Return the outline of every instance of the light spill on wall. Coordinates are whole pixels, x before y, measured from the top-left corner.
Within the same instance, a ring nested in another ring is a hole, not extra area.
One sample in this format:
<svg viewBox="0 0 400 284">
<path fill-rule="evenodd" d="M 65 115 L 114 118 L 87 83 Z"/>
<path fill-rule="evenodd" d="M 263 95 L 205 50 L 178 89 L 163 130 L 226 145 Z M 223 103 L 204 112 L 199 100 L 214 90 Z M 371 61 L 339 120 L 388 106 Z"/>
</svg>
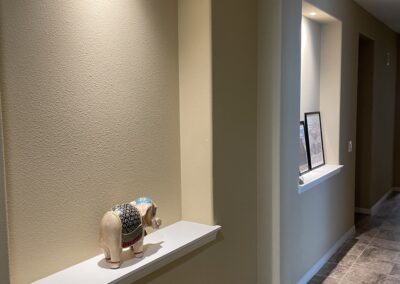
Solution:
<svg viewBox="0 0 400 284">
<path fill-rule="evenodd" d="M 311 20 L 303 16 L 302 18 L 301 31 L 301 84 L 301 95 L 300 116 L 300 120 L 304 120 L 304 113 L 318 111 L 320 110 L 320 76 L 321 54 L 321 24 Z"/>
<path fill-rule="evenodd" d="M 26 283 L 62 269 L 98 253 L 98 224 L 103 213 L 116 203 L 129 201 L 144 194 L 153 197 L 159 205 L 159 213 L 165 225 L 180 219 L 179 98 L 178 89 L 177 3 L 173 0 L 101 1 L 4 1 L 2 9 L 3 54 L 3 88 L 5 149 L 9 214 L 11 278 L 13 283 Z"/>
</svg>

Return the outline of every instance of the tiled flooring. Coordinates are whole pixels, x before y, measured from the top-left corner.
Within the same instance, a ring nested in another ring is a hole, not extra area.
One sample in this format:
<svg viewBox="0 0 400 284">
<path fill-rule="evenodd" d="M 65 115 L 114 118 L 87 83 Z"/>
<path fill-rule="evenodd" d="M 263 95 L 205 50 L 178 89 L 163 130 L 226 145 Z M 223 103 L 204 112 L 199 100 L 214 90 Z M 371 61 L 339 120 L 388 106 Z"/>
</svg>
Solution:
<svg viewBox="0 0 400 284">
<path fill-rule="evenodd" d="M 365 215 L 356 215 L 356 235 L 350 240 L 345 243 L 342 247 L 328 262 L 309 283 L 311 284 L 324 283 L 329 284 L 380 283 L 391 284 L 396 283 L 400 284 L 400 193 L 393 193 L 382 206 L 379 212 L 376 216 L 372 217 Z"/>
</svg>

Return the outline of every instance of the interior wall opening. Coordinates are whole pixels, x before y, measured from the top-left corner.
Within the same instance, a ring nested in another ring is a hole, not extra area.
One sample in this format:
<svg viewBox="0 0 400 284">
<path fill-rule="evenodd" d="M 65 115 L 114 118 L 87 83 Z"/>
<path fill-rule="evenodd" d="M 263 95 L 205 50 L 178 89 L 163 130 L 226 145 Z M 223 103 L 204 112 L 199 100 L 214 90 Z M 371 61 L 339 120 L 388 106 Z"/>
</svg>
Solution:
<svg viewBox="0 0 400 284">
<path fill-rule="evenodd" d="M 355 189 L 355 204 L 356 212 L 361 213 L 368 213 L 368 209 L 371 205 L 371 198 L 370 194 L 371 190 L 371 182 L 370 178 L 371 174 L 372 125 L 373 98 L 374 79 L 374 57 L 375 41 L 361 34 L 360 33 L 359 40 L 358 75 L 357 100 L 357 112 L 356 151 L 356 166 Z"/>
</svg>

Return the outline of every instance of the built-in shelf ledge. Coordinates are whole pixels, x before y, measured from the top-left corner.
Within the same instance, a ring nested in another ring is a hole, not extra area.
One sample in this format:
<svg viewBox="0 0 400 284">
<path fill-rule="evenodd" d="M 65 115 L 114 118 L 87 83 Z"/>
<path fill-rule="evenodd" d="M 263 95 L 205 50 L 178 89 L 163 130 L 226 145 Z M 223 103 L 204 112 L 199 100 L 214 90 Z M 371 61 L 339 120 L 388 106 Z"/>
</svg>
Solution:
<svg viewBox="0 0 400 284">
<path fill-rule="evenodd" d="M 344 165 L 325 165 L 323 166 L 318 168 L 307 173 L 302 176 L 304 179 L 304 184 L 298 186 L 298 193 L 300 194 L 314 187 L 332 177 L 338 174 L 342 170 L 343 166 Z"/>
<path fill-rule="evenodd" d="M 119 269 L 110 269 L 108 268 L 103 255 L 99 255 L 35 282 L 33 283 L 40 284 L 54 283 L 61 284 L 80 283 L 91 284 L 114 283 L 132 283 L 137 280 L 175 260 L 216 239 L 217 232 L 222 228 L 219 226 L 212 226 L 184 221 L 180 221 L 147 235 L 145 239 L 145 254 L 143 258 L 132 258 L 133 254 L 129 249 L 123 252 L 123 258 L 126 258 Z"/>
</svg>

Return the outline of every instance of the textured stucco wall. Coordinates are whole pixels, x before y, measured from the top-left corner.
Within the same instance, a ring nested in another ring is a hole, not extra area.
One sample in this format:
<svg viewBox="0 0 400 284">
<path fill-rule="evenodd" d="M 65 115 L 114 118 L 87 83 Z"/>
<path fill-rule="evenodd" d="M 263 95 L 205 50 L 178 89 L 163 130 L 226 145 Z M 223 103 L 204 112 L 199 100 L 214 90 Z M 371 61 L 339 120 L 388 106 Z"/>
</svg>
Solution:
<svg viewBox="0 0 400 284">
<path fill-rule="evenodd" d="M 167 283 L 182 284 L 214 284 L 227 283 L 234 284 L 253 283 L 257 282 L 257 160 L 257 5 L 257 0 L 219 0 L 212 2 L 212 84 L 213 143 L 213 198 L 214 218 L 216 223 L 222 225 L 222 231 L 217 241 L 200 249 L 193 253 L 184 257 L 137 282 L 142 283 L 163 284 Z"/>
<path fill-rule="evenodd" d="M 2 1 L 2 14 L 3 104 L 10 244 L 11 283 L 25 283 L 59 270 L 99 253 L 98 242 L 98 228 L 101 215 L 116 203 L 130 201 L 141 195 L 153 197 L 159 205 L 159 214 L 166 225 L 181 218 L 180 183 L 177 6 L 176 0 L 94 1 L 85 0 L 63 1 L 10 1 Z"/>
<path fill-rule="evenodd" d="M 4 152 L 3 135 L 2 122 L 2 118 L 0 115 L 0 178 L 0 283 L 9 283 L 9 263 L 8 244 L 7 211 L 6 200 L 5 175 Z M 0 109 L 1 111 L 1 104 Z"/>
</svg>

